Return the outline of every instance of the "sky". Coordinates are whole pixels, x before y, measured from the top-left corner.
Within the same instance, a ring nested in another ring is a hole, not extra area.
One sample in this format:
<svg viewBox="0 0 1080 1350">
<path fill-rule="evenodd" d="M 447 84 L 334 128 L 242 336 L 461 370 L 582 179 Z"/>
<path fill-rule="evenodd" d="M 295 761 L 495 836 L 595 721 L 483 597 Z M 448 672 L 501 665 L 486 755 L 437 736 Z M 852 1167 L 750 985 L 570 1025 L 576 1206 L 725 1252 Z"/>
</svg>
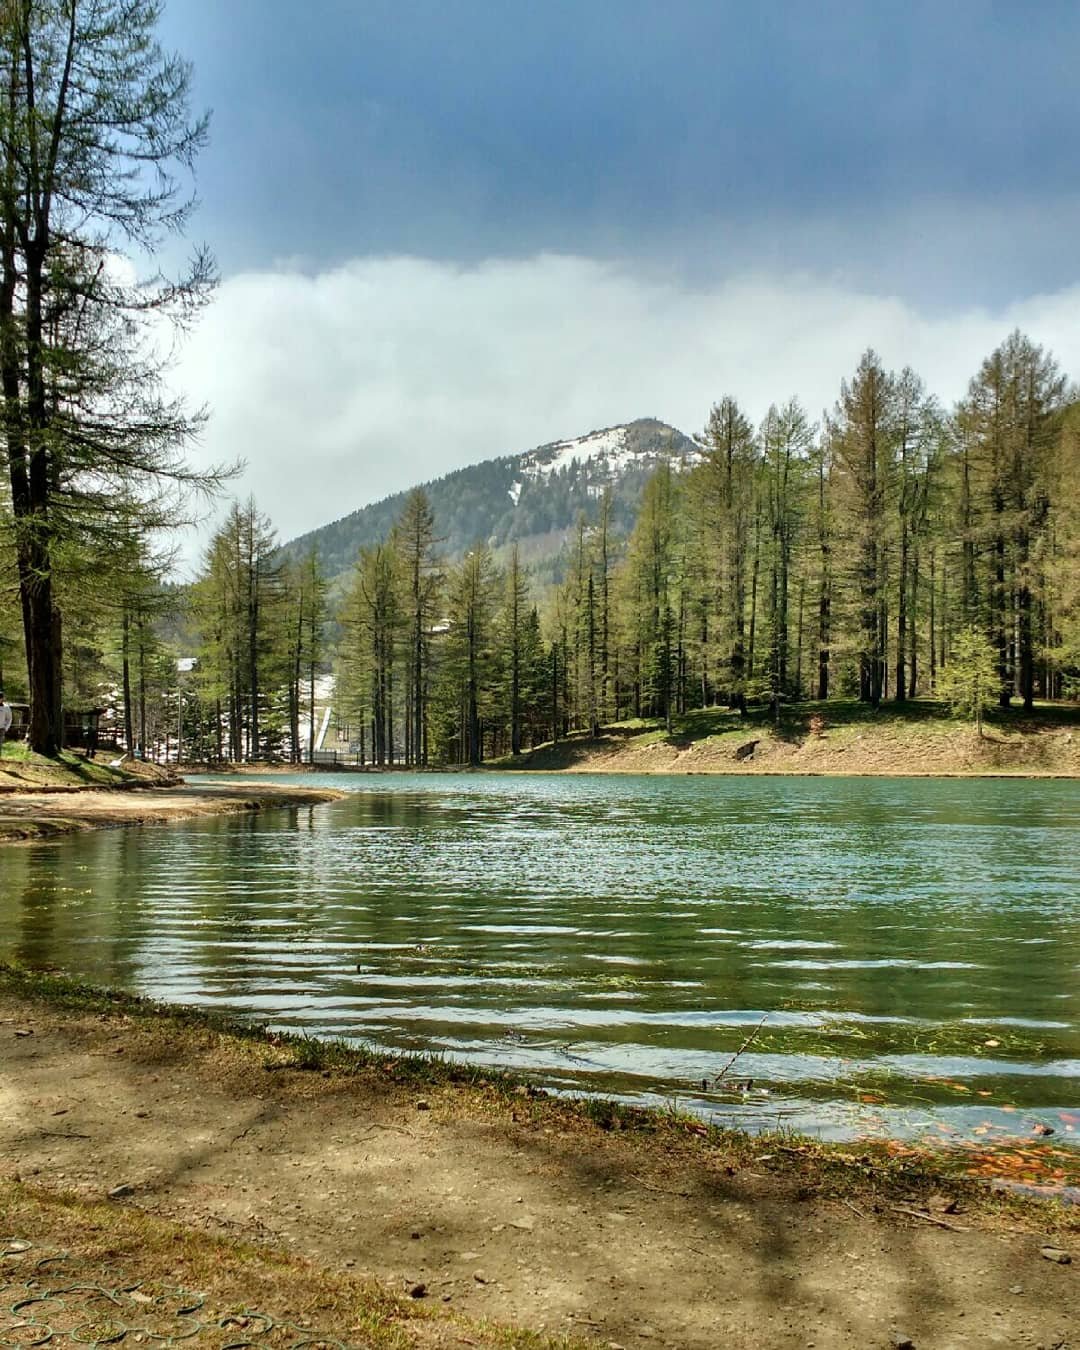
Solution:
<svg viewBox="0 0 1080 1350">
<path fill-rule="evenodd" d="M 903 0 L 739 0 L 166 0 L 161 41 L 193 62 L 194 106 L 212 110 L 211 140 L 197 167 L 200 208 L 189 233 L 215 250 L 223 278 L 216 300 L 181 348 L 172 380 L 211 415 L 197 455 L 203 462 L 246 461 L 233 492 L 253 495 L 285 540 L 378 498 L 468 463 L 646 415 L 699 431 L 713 402 L 731 392 L 755 419 L 794 393 L 818 417 L 869 345 L 894 366 L 912 365 L 945 402 L 958 398 L 982 359 L 1017 325 L 1054 351 L 1069 376 L 1080 376 L 1080 7 L 1070 0 Z"/>
</svg>

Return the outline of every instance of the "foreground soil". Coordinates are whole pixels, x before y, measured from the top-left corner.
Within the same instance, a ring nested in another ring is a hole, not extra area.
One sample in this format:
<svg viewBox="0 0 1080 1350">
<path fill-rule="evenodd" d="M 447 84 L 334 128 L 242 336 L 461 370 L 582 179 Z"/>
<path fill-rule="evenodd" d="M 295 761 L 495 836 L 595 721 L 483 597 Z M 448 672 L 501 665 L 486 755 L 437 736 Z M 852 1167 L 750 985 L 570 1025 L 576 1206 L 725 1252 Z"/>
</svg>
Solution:
<svg viewBox="0 0 1080 1350">
<path fill-rule="evenodd" d="M 332 789 L 275 786 L 271 784 L 247 785 L 144 785 L 140 783 L 106 788 L 73 788 L 6 792 L 0 795 L 0 842 L 41 839 L 96 828 L 136 824 L 158 824 L 181 819 L 264 809 L 275 806 L 302 806 L 333 800 L 343 795 Z"/>
<path fill-rule="evenodd" d="M 1076 1220 L 1058 1206 L 1002 1202 L 851 1150 L 831 1154 L 806 1143 L 724 1136 L 674 1117 L 635 1118 L 603 1106 L 586 1109 L 496 1081 L 395 1060 L 359 1062 L 269 1035 L 239 1038 L 196 1019 L 140 1011 L 129 1002 L 63 1006 L 11 972 L 0 975 L 0 1214 L 0 1236 L 68 1248 L 87 1271 L 120 1266 L 152 1293 L 165 1282 L 209 1288 L 216 1309 L 248 1305 L 330 1329 L 353 1344 L 545 1344 L 495 1335 L 496 1322 L 610 1347 L 888 1347 L 1069 1346 L 1080 1323 L 1077 1265 L 1048 1260 L 1040 1249 L 1076 1247 Z M 380 1325 L 355 1321 L 356 1281 L 370 1273 L 386 1291 Z M 439 1316 L 407 1317 L 407 1304 Z"/>
<path fill-rule="evenodd" d="M 553 771 L 684 774 L 787 774 L 814 775 L 1080 777 L 1080 709 L 1073 705 L 1045 705 L 1029 715 L 1016 711 L 991 717 L 982 732 L 947 716 L 940 703 L 920 702 L 871 710 L 860 705 L 825 702 L 787 710 L 779 728 L 760 710 L 745 718 L 724 709 L 705 709 L 677 719 L 671 733 L 655 722 L 614 723 L 595 738 L 576 735 L 498 764 L 494 767 Z"/>
</svg>

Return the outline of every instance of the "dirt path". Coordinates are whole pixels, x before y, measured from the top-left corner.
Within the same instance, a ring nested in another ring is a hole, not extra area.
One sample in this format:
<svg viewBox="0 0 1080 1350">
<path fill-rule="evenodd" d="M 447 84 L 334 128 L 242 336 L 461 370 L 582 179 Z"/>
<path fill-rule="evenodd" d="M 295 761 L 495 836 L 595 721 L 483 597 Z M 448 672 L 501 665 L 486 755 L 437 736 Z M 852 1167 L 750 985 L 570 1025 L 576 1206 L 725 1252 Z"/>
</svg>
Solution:
<svg viewBox="0 0 1080 1350">
<path fill-rule="evenodd" d="M 246 783 L 241 785 L 185 786 L 154 788 L 52 790 L 48 792 L 7 792 L 0 796 L 0 842 L 39 839 L 95 828 L 135 824 L 154 824 L 187 818 L 262 809 L 271 806 L 309 805 L 336 799 L 343 795 L 336 790 Z"/>
<path fill-rule="evenodd" d="M 1076 1265 L 1057 1265 L 1039 1255 L 1046 1238 L 1014 1218 L 955 1213 L 948 1228 L 898 1214 L 881 1198 L 823 1199 L 813 1177 L 746 1148 L 725 1157 L 672 1126 L 659 1137 L 607 1132 L 546 1099 L 505 1095 L 489 1085 L 412 1087 L 387 1065 L 352 1076 L 295 1071 L 283 1050 L 158 1020 L 70 1013 L 0 990 L 0 1175 L 97 1198 L 121 1184 L 133 1189 L 120 1203 L 207 1229 L 267 1240 L 336 1270 L 371 1271 L 400 1291 L 423 1283 L 428 1299 L 468 1313 L 627 1347 L 885 1347 L 906 1341 L 922 1348 L 1075 1346 L 1080 1317 Z"/>
</svg>

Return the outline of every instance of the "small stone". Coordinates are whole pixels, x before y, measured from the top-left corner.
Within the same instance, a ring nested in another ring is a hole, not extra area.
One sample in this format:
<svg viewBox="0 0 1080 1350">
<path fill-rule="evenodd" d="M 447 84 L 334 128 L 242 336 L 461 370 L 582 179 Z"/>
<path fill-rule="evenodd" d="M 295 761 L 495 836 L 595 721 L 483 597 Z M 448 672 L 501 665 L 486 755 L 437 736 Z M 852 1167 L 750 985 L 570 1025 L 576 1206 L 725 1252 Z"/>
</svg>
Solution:
<svg viewBox="0 0 1080 1350">
<path fill-rule="evenodd" d="M 477 1270 L 473 1272 L 472 1279 L 478 1284 L 483 1285 L 487 1283 L 487 1278 L 483 1271 Z"/>
<path fill-rule="evenodd" d="M 914 1342 L 907 1336 L 899 1332 L 893 1331 L 890 1337 L 890 1345 L 893 1350 L 915 1350 Z"/>
<path fill-rule="evenodd" d="M 14 1031 L 15 1038 L 23 1038 L 31 1036 L 33 1033 L 32 1029 L 24 1028 L 19 1028 Z"/>
<path fill-rule="evenodd" d="M 125 1183 L 121 1183 L 109 1190 L 107 1194 L 108 1198 L 115 1199 L 126 1197 L 134 1194 L 134 1188 L 131 1184 Z"/>
<path fill-rule="evenodd" d="M 1063 1265 L 1071 1264 L 1072 1258 L 1070 1254 L 1062 1249 L 1051 1246 L 1043 1246 L 1040 1250 L 1040 1254 L 1043 1258 L 1055 1263 Z"/>
<path fill-rule="evenodd" d="M 1019 1285 L 1010 1286 L 1009 1293 L 1014 1296 L 1024 1294 L 1023 1286 Z"/>
<path fill-rule="evenodd" d="M 420 1231 L 413 1230 L 410 1234 L 410 1240 L 418 1240 L 422 1237 Z"/>
<path fill-rule="evenodd" d="M 426 1111 L 430 1110 L 430 1105 L 428 1101 L 420 1098 L 415 1104 L 417 1111 Z"/>
<path fill-rule="evenodd" d="M 1032 1126 L 1032 1133 L 1039 1136 L 1049 1136 L 1055 1133 L 1054 1128 L 1042 1122 L 1039 1122 Z"/>
<path fill-rule="evenodd" d="M 408 1292 L 410 1297 L 414 1299 L 420 1299 L 427 1296 L 427 1286 L 424 1282 L 419 1282 L 410 1286 Z"/>
<path fill-rule="evenodd" d="M 462 1252 L 460 1259 L 465 1262 L 471 1262 L 477 1260 L 479 1257 L 479 1253 L 475 1251 L 468 1251 L 463 1253 Z"/>
</svg>

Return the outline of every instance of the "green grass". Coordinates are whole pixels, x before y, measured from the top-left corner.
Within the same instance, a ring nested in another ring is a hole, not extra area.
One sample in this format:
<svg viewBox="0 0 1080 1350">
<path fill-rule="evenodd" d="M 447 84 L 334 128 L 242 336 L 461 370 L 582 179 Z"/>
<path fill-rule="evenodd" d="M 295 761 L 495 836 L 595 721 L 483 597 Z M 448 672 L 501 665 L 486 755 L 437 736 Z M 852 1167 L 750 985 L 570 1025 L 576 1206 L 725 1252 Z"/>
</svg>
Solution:
<svg viewBox="0 0 1080 1350">
<path fill-rule="evenodd" d="M 109 751 L 90 761 L 81 753 L 63 750 L 54 759 L 35 753 L 22 741 L 6 741 L 0 759 L 0 776 L 21 781 L 15 784 L 29 789 L 46 786 L 85 787 L 114 787 L 137 781 L 138 777 L 119 767 L 111 767 L 109 760 L 116 757 Z"/>
</svg>

